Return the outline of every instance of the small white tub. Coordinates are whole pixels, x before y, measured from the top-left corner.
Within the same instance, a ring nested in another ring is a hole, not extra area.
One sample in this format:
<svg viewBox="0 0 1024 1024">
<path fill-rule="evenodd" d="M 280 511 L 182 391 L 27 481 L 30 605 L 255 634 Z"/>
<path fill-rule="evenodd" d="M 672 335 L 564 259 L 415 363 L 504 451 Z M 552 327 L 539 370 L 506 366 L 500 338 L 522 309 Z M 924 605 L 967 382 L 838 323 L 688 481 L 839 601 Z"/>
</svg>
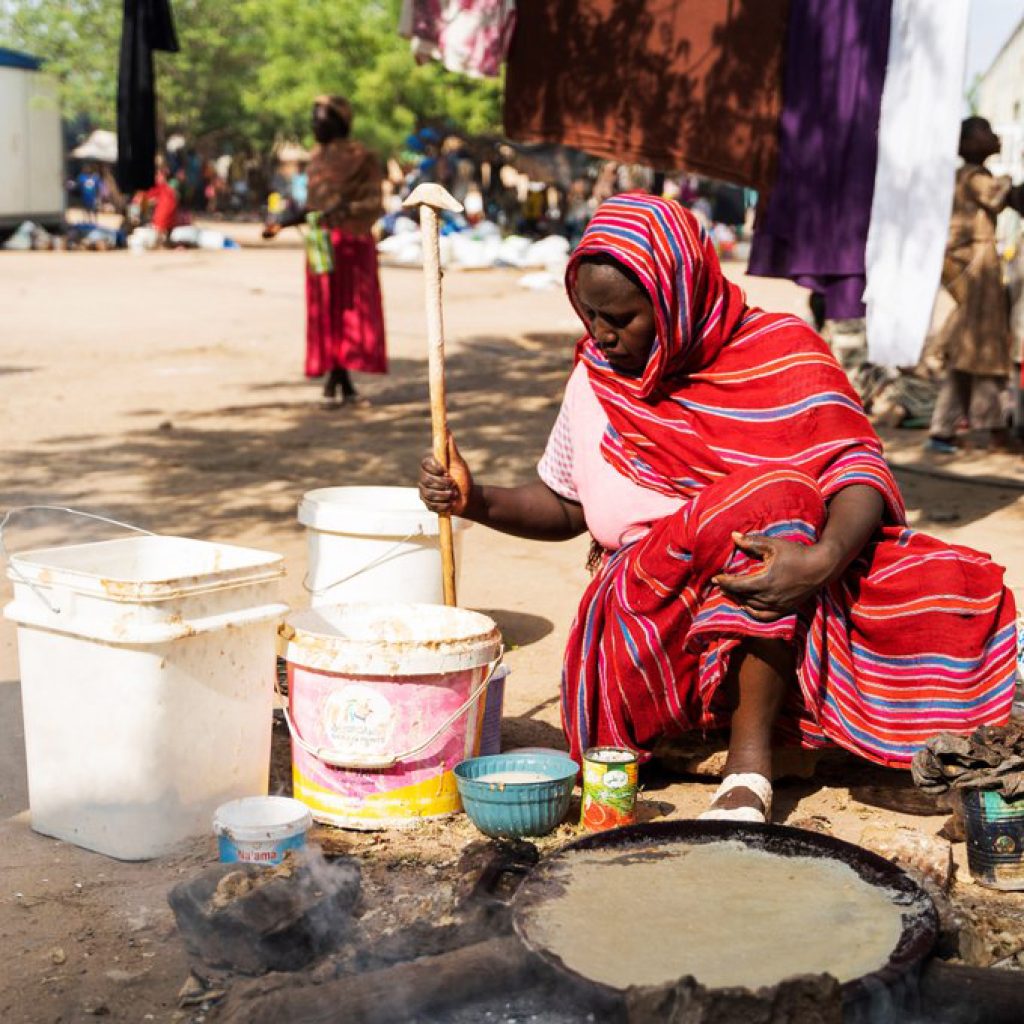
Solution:
<svg viewBox="0 0 1024 1024">
<path fill-rule="evenodd" d="M 278 555 L 251 549 L 173 537 L 148 535 L 31 551 L 12 556 L 8 574 L 14 585 L 14 598 L 4 613 L 17 624 L 31 822 L 35 830 L 123 860 L 142 860 L 165 854 L 185 839 L 206 833 L 215 808 L 233 798 L 267 793 L 272 719 L 277 625 L 288 608 L 277 597 L 284 560 Z"/>
<path fill-rule="evenodd" d="M 221 861 L 273 865 L 279 864 L 287 852 L 305 846 L 308 832 L 312 825 L 312 815 L 305 805 L 294 799 L 278 796 L 244 797 L 219 807 L 213 821 Z"/>
<path fill-rule="evenodd" d="M 438 518 L 423 505 L 414 487 L 353 486 L 321 488 L 306 493 L 298 507 L 298 520 L 307 528 L 308 570 L 305 583 L 313 608 L 346 602 L 444 604 Z M 472 524 L 456 517 L 452 520 L 456 568 L 461 564 L 461 533 Z"/>
</svg>

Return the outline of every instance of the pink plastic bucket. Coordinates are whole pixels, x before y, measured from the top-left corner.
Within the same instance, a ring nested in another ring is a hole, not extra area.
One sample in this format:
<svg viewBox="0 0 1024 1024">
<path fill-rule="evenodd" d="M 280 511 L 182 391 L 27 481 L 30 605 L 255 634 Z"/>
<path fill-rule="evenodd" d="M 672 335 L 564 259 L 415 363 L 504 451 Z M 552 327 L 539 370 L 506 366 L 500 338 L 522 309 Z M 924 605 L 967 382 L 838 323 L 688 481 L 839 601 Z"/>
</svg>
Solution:
<svg viewBox="0 0 1024 1024">
<path fill-rule="evenodd" d="M 288 719 L 292 737 L 293 791 L 319 821 L 344 827 L 367 829 L 401 826 L 419 819 L 449 815 L 462 809 L 452 771 L 458 762 L 478 752 L 486 689 L 501 656 L 500 634 L 491 618 L 468 610 L 434 605 L 345 604 L 318 608 L 291 615 L 282 629 L 289 680 Z"/>
</svg>

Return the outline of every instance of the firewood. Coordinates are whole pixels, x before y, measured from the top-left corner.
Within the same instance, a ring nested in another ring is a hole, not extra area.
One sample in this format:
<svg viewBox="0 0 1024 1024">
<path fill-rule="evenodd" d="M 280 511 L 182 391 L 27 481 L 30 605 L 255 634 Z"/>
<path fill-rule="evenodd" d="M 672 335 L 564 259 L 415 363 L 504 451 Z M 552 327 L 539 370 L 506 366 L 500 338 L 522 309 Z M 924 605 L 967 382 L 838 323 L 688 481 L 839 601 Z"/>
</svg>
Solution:
<svg viewBox="0 0 1024 1024">
<path fill-rule="evenodd" d="M 1024 972 L 979 968 L 947 963 L 940 960 L 933 960 L 926 965 L 921 978 L 920 997 L 925 1020 L 941 1012 L 957 1014 L 954 1018 L 963 1024 L 1020 1024 L 1024 1005 Z"/>
<path fill-rule="evenodd" d="M 671 986 L 629 989 L 626 994 L 626 1019 L 629 1024 L 842 1024 L 843 1016 L 840 984 L 832 977 L 823 975 L 791 978 L 772 988 L 754 992 L 742 989 L 707 989 L 688 977 Z"/>
<path fill-rule="evenodd" d="M 342 1019 L 348 1024 L 385 1024 L 421 1018 L 426 1014 L 465 1004 L 495 992 L 513 992 L 525 986 L 536 969 L 531 956 L 517 939 L 510 937 L 486 941 L 432 957 L 426 957 L 377 971 L 331 979 L 316 983 L 298 974 L 272 976 L 237 984 L 209 1018 L 212 1024 L 335 1024 Z"/>
</svg>

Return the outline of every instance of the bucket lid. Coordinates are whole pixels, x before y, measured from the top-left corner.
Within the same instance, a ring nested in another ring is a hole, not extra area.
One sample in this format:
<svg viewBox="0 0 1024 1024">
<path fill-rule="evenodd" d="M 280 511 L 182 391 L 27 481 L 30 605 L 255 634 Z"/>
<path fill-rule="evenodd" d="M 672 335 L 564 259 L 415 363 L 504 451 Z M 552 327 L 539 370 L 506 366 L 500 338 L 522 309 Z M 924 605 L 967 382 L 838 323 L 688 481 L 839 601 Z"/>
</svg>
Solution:
<svg viewBox="0 0 1024 1024">
<path fill-rule="evenodd" d="M 172 536 L 142 535 L 103 541 L 19 552 L 11 557 L 8 577 L 16 582 L 28 582 L 40 588 L 60 587 L 76 593 L 122 602 L 163 601 L 184 596 L 275 579 L 284 575 L 283 556 L 255 549 Z"/>
<path fill-rule="evenodd" d="M 305 494 L 298 507 L 298 522 L 314 529 L 336 533 L 404 538 L 410 536 L 438 536 L 438 516 L 424 507 L 415 488 L 386 486 L 340 486 L 315 489 Z M 454 529 L 466 529 L 472 524 L 455 516 L 452 520 Z"/>
<path fill-rule="evenodd" d="M 277 796 L 256 796 L 237 799 L 219 806 L 214 814 L 213 825 L 215 834 L 246 842 L 278 841 L 308 830 L 312 824 L 311 812 L 303 803 L 292 798 Z"/>
<path fill-rule="evenodd" d="M 502 644 L 496 622 L 483 614 L 465 609 L 431 604 L 338 604 L 318 607 L 289 615 L 281 631 L 287 661 L 312 669 L 346 675 L 393 677 L 397 676 L 445 674 L 483 666 L 497 659 Z"/>
</svg>

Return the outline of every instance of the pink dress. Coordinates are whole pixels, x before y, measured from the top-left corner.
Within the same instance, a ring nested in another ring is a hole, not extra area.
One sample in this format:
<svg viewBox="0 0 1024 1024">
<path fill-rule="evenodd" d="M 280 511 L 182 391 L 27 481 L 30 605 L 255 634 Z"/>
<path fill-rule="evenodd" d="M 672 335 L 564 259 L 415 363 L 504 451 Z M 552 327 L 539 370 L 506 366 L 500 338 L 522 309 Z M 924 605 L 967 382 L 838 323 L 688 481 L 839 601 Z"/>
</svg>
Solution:
<svg viewBox="0 0 1024 1024">
<path fill-rule="evenodd" d="M 600 442 L 608 426 L 608 419 L 592 389 L 585 365 L 581 362 L 577 365 L 568 382 L 559 414 L 538 467 L 540 479 L 558 495 L 582 505 L 588 528 L 597 542 L 607 550 L 613 551 L 646 535 L 652 524 L 676 511 L 685 503 L 681 498 L 667 496 L 640 486 L 622 475 L 605 460 L 600 451 Z"/>
</svg>

